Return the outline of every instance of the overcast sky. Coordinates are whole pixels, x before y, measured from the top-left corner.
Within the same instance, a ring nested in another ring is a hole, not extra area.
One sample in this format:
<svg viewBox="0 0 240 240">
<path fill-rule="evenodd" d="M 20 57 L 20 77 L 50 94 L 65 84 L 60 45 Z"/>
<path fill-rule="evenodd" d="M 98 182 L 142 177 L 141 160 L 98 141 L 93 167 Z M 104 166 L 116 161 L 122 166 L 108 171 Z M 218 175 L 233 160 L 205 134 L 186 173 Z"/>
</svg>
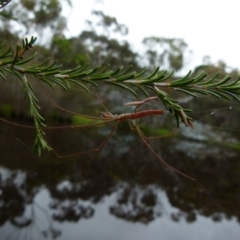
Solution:
<svg viewBox="0 0 240 240">
<path fill-rule="evenodd" d="M 240 54 L 240 31 L 239 20 L 240 16 L 239 11 L 240 2 L 236 0 L 151 0 L 101 0 L 102 4 L 96 3 L 96 0 L 72 0 L 73 4 L 73 9 L 68 11 L 67 14 L 69 21 L 69 33 L 76 36 L 84 29 L 86 29 L 85 20 L 91 17 L 90 13 L 92 9 L 101 10 L 106 14 L 116 17 L 119 23 L 125 24 L 129 29 L 129 33 L 127 39 L 132 45 L 134 49 L 138 51 L 143 38 L 149 36 L 176 38 L 183 38 L 193 52 L 193 56 L 191 60 L 195 65 L 200 64 L 203 56 L 210 55 L 213 62 L 218 60 L 222 60 L 232 67 L 240 68 L 239 58 Z"/>
</svg>

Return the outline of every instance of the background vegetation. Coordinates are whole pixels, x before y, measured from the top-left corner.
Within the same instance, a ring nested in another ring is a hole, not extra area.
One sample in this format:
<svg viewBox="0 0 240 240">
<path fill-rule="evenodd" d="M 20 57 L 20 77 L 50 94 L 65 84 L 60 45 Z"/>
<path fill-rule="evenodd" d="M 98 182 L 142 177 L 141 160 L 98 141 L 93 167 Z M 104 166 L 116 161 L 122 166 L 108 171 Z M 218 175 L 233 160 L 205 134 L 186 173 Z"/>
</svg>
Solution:
<svg viewBox="0 0 240 240">
<path fill-rule="evenodd" d="M 34 114 L 29 113 L 30 99 L 26 98 L 26 89 L 40 100 L 32 104 L 41 107 L 39 111 L 46 121 L 37 120 L 37 124 L 46 122 L 53 125 L 86 124 L 91 122 L 74 115 L 59 111 L 46 96 L 50 95 L 58 105 L 73 111 L 98 117 L 103 108 L 94 94 L 95 88 L 94 84 L 85 82 L 79 77 L 81 84 L 88 88 L 89 92 L 85 91 L 82 85 L 71 83 L 67 92 L 56 84 L 63 84 L 55 75 L 88 64 L 89 78 L 91 78 L 91 70 L 100 65 L 105 66 L 110 65 L 110 69 L 117 71 L 122 65 L 127 69 L 131 64 L 130 77 L 119 83 L 137 92 L 137 99 L 142 99 L 146 97 L 142 89 L 128 84 L 127 80 L 150 81 L 145 85 L 139 85 L 151 95 L 158 94 L 160 100 L 154 107 L 168 109 L 174 116 L 166 113 L 161 119 L 150 119 L 140 124 L 146 134 L 169 133 L 176 125 L 176 118 L 179 124 L 183 121 L 181 110 L 194 109 L 193 113 L 186 112 L 188 119 L 187 124 L 193 119 L 196 134 L 190 133 L 185 128 L 169 142 L 165 139 L 151 143 L 154 149 L 158 149 L 171 165 L 184 171 L 184 160 L 190 159 L 192 168 L 201 183 L 209 189 L 209 194 L 205 194 L 203 188 L 191 181 L 179 180 L 152 160 L 152 153 L 144 151 L 140 142 L 128 134 L 129 128 L 128 124 L 122 124 L 116 139 L 109 142 L 109 147 L 99 157 L 87 156 L 81 160 L 57 161 L 51 152 L 45 152 L 40 159 L 27 148 L 33 141 L 34 132 L 1 122 L 1 167 L 12 169 L 6 178 L 0 177 L 1 194 L 0 199 L 0 227 L 9 220 L 14 227 L 21 228 L 31 226 L 35 221 L 34 216 L 19 220 L 18 216 L 24 216 L 26 207 L 30 205 L 34 208 L 36 194 L 43 186 L 49 191 L 52 201 L 49 208 L 54 212 L 51 219 L 60 222 L 75 222 L 92 217 L 97 204 L 115 191 L 117 200 L 109 207 L 109 212 L 116 217 L 132 222 L 149 223 L 163 214 L 165 208 L 155 209 L 160 206 L 158 194 L 160 189 L 165 191 L 171 204 L 179 210 L 170 214 L 173 221 L 184 218 L 189 222 L 195 221 L 197 217 L 196 211 L 205 216 L 210 217 L 215 221 L 221 221 L 223 212 L 228 219 L 233 216 L 240 220 L 240 213 L 236 206 L 239 190 L 239 135 L 236 130 L 231 134 L 213 132 L 206 124 L 221 128 L 225 127 L 239 129 L 239 110 L 235 109 L 228 114 L 224 111 L 216 111 L 214 118 L 209 118 L 210 114 L 204 115 L 205 110 L 229 107 L 229 102 L 239 98 L 238 70 L 231 68 L 221 61 L 214 65 L 206 56 L 202 64 L 194 69 L 191 75 L 180 76 L 189 55 L 189 47 L 183 39 L 172 39 L 156 36 L 143 38 L 143 54 L 134 52 L 128 42 L 111 37 L 113 32 L 119 36 L 128 34 L 128 28 L 103 12 L 93 10 L 93 19 L 88 20 L 88 26 L 80 31 L 78 36 L 67 38 L 64 34 L 68 21 L 61 13 L 63 1 L 57 0 L 43 1 L 15 0 L 17 1 L 1 1 L 2 7 L 9 2 L 1 11 L 0 35 L 2 44 L 0 103 L 1 118 L 27 125 L 34 125 Z M 101 143 L 100 137 L 108 135 L 110 129 L 104 128 L 98 131 L 94 128 L 79 132 L 66 132 L 65 137 L 60 137 L 59 132 L 46 131 L 48 140 L 64 153 L 83 150 Z M 123 103 L 134 99 L 134 94 L 122 85 L 112 85 L 105 81 L 113 72 L 108 73 L 103 79 L 99 78 L 97 91 L 105 105 L 114 113 L 124 113 Z M 42 83 L 47 81 L 54 86 L 54 91 L 46 84 L 40 85 L 38 68 L 30 68 L 44 62 L 49 57 L 45 67 L 57 62 L 52 79 L 42 77 Z M 19 74 L 27 76 L 27 83 L 18 75 L 19 71 L 13 72 L 13 66 L 33 71 Z M 58 237 L 61 233 L 52 227 L 42 233 Z M 40 38 L 36 39 L 21 42 L 25 35 L 34 33 Z M 164 80 L 159 86 L 160 92 L 154 90 L 155 77 Z M 64 190 L 57 187 L 66 180 L 72 187 Z M 20 172 L 25 172 L 25 177 L 21 184 L 16 184 Z M 145 66 L 147 70 L 141 78 L 131 71 L 141 72 Z M 13 46 L 13 55 L 4 56 L 10 45 Z M 14 143 L 20 142 L 18 135 L 24 136 L 24 141 L 15 147 Z M 28 63 L 20 64 L 32 56 L 33 52 L 38 52 Z M 194 99 L 193 95 L 210 94 L 198 99 Z M 81 205 L 80 200 L 90 202 L 89 206 Z M 159 65 L 168 72 L 154 68 Z M 127 205 L 131 207 L 129 211 L 124 211 Z M 174 68 L 175 74 L 169 76 Z M 155 72 L 149 79 L 145 78 Z M 20 46 L 16 50 L 16 42 Z M 42 36 L 48 36 L 43 41 Z M 169 83 L 173 86 L 163 85 Z M 69 203 L 66 208 L 65 201 Z"/>
</svg>

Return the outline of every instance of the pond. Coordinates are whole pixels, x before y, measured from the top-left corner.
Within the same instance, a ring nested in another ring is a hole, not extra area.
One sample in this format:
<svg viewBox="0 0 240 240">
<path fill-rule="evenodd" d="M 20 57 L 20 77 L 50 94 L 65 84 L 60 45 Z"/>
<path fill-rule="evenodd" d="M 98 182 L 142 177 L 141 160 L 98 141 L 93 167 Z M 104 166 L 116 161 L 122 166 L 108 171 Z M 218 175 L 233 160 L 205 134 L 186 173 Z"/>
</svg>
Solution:
<svg viewBox="0 0 240 240">
<path fill-rule="evenodd" d="M 232 240 L 239 239 L 240 233 L 240 163 L 239 159 L 240 155 L 238 133 L 219 132 L 215 129 L 196 121 L 194 130 L 181 127 L 177 135 L 170 137 L 150 140 L 149 143 L 159 156 L 176 169 L 198 180 L 190 180 L 163 166 L 135 132 L 130 130 L 128 124 L 122 124 L 101 152 L 95 152 L 70 158 L 59 159 L 53 152 L 44 152 L 40 158 L 30 150 L 33 140 L 33 131 L 26 129 L 20 128 L 1 122 L 0 131 L 1 135 L 0 146 L 0 239 L 120 239 L 182 239 L 186 240 L 195 239 L 227 239 Z M 103 127 L 77 130 L 47 131 L 47 139 L 60 155 L 65 155 L 98 147 L 110 132 L 113 125 Z M 150 132 L 141 125 L 143 130 Z"/>
</svg>

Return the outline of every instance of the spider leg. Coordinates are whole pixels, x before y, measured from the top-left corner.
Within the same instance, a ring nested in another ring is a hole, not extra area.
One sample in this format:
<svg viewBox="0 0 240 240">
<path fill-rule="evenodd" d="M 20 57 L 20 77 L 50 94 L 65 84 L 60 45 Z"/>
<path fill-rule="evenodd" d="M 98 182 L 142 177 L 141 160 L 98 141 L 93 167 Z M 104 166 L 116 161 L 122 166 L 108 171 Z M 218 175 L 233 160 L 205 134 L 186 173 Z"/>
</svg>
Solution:
<svg viewBox="0 0 240 240">
<path fill-rule="evenodd" d="M 161 163 L 168 168 L 172 170 L 185 177 L 186 178 L 190 179 L 194 181 L 196 181 L 196 179 L 178 170 L 170 165 L 162 159 L 148 143 L 145 136 L 137 124 L 136 123 L 135 127 L 140 136 L 142 140 L 148 148 L 157 158 L 160 162 Z"/>
</svg>

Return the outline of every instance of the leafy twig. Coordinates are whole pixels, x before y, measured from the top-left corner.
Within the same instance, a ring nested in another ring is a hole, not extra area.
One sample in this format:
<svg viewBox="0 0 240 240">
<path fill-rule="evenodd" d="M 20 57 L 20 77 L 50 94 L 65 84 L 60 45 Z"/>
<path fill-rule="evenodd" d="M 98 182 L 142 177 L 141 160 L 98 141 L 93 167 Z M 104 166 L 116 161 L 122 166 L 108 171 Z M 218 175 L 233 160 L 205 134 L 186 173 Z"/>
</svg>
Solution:
<svg viewBox="0 0 240 240">
<path fill-rule="evenodd" d="M 219 73 L 209 79 L 206 74 L 202 73 L 195 77 L 191 76 L 191 71 L 183 77 L 178 79 L 172 79 L 173 71 L 169 73 L 165 70 L 161 70 L 157 66 L 150 74 L 146 75 L 146 70 L 139 73 L 132 71 L 130 65 L 126 70 L 121 67 L 114 70 L 109 70 L 109 66 L 104 67 L 98 66 L 93 69 L 89 69 L 87 65 L 82 67 L 78 66 L 73 69 L 61 70 L 61 66 L 55 63 L 48 65 L 47 60 L 42 63 L 34 66 L 30 62 L 35 58 L 36 53 L 27 59 L 22 59 L 25 52 L 33 48 L 33 44 L 37 41 L 33 36 L 30 40 L 24 39 L 21 45 L 17 45 L 15 54 L 12 54 L 12 48 L 8 49 L 0 55 L 0 78 L 7 80 L 7 73 L 12 74 L 22 81 L 24 88 L 25 95 L 29 103 L 30 113 L 34 120 L 35 132 L 35 140 L 34 149 L 40 156 L 42 149 L 51 150 L 44 138 L 44 133 L 41 127 L 45 126 L 43 117 L 41 116 L 37 98 L 34 94 L 33 89 L 27 79 L 26 74 L 33 76 L 46 83 L 52 88 L 57 84 L 65 90 L 70 89 L 70 83 L 76 84 L 86 91 L 88 91 L 88 84 L 98 86 L 96 82 L 102 82 L 120 87 L 131 92 L 132 94 L 137 95 L 136 89 L 142 91 L 148 98 L 151 91 L 154 91 L 165 106 L 165 108 L 175 116 L 178 126 L 181 121 L 187 126 L 193 127 L 192 119 L 186 113 L 192 110 L 182 108 L 176 100 L 170 98 L 167 93 L 162 89 L 166 88 L 171 88 L 198 98 L 198 94 L 211 95 L 217 98 L 223 98 L 231 101 L 235 100 L 240 101 L 240 77 L 235 80 L 231 80 L 231 77 L 227 75 L 222 79 L 218 79 Z M 1 51 L 2 45 L 0 46 Z"/>
</svg>

